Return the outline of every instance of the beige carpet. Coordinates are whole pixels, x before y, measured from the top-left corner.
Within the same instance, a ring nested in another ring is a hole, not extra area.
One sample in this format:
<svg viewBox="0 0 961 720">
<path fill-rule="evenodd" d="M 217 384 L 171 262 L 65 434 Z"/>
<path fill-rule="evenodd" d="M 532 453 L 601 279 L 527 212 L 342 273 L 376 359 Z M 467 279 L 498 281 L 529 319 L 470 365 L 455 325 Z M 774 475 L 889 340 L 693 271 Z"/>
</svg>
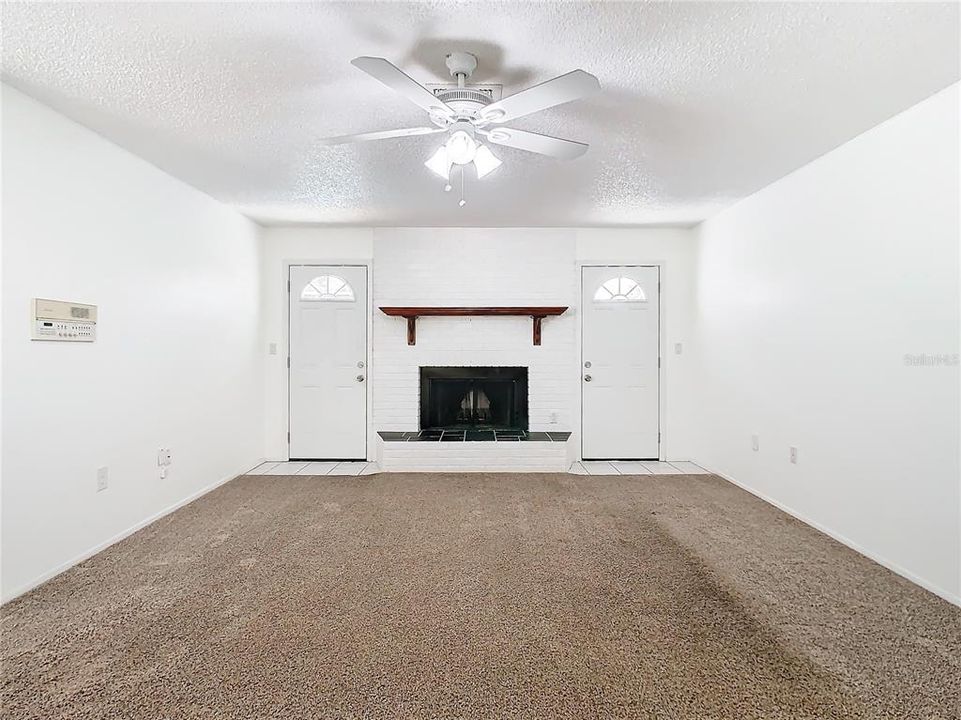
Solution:
<svg viewBox="0 0 961 720">
<path fill-rule="evenodd" d="M 713 476 L 426 475 L 385 474 L 363 477 L 241 477 L 3 608 L 3 718 L 766 718 L 956 718 L 961 696 L 961 612 Z"/>
</svg>

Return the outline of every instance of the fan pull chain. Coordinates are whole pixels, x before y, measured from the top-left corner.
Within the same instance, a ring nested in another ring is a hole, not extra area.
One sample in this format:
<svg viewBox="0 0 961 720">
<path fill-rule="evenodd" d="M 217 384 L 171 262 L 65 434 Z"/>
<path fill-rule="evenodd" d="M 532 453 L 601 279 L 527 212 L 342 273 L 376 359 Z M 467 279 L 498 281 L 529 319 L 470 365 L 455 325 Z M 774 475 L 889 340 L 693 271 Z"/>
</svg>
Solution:
<svg viewBox="0 0 961 720">
<path fill-rule="evenodd" d="M 466 178 L 465 180 L 466 172 L 466 166 L 461 164 L 460 168 L 461 184 L 461 197 L 458 203 L 460 207 L 464 207 L 466 204 Z"/>
</svg>

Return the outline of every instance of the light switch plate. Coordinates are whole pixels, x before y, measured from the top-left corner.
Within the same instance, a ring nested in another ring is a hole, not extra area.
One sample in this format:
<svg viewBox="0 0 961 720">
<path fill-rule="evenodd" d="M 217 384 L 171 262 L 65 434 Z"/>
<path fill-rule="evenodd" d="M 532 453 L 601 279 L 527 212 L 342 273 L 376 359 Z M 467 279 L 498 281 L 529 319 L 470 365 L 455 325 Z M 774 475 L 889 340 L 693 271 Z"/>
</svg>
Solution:
<svg viewBox="0 0 961 720">
<path fill-rule="evenodd" d="M 107 466 L 98 468 L 97 473 L 97 493 L 107 489 L 109 482 L 109 470 Z"/>
</svg>

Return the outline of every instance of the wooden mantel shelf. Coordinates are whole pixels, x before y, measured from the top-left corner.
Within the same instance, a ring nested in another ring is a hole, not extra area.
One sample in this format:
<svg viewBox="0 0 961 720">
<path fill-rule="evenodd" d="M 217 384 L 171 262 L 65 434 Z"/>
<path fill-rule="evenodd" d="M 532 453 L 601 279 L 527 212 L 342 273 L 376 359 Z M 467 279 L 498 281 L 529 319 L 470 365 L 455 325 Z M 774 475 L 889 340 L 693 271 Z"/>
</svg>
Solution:
<svg viewBox="0 0 961 720">
<path fill-rule="evenodd" d="M 392 316 L 403 317 L 407 319 L 407 335 L 408 345 L 416 345 L 416 321 L 417 317 L 434 316 L 530 316 L 533 320 L 533 345 L 541 345 L 541 322 L 545 317 L 561 315 L 567 310 L 568 306 L 520 306 L 498 307 L 383 307 L 379 309 L 386 314 Z"/>
</svg>

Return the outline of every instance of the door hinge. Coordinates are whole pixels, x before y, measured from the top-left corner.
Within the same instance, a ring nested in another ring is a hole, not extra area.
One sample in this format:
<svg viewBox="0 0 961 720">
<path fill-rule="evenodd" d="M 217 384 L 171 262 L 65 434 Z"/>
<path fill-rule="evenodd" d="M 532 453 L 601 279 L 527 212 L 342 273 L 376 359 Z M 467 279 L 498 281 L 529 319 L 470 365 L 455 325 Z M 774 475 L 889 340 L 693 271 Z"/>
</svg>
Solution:
<svg viewBox="0 0 961 720">
<path fill-rule="evenodd" d="M 287 362 L 287 368 L 289 369 L 291 366 L 290 358 L 288 355 Z"/>
<path fill-rule="evenodd" d="M 291 289 L 291 282 L 288 278 L 287 285 L 287 290 L 288 294 L 290 293 Z"/>
<path fill-rule="evenodd" d="M 661 368 L 661 359 L 659 356 L 658 361 L 658 368 Z"/>
<path fill-rule="evenodd" d="M 658 443 L 662 442 L 661 441 L 661 433 L 659 430 L 658 435 Z"/>
<path fill-rule="evenodd" d="M 287 439 L 288 445 L 290 442 L 290 433 L 288 430 L 287 435 Z"/>
</svg>

